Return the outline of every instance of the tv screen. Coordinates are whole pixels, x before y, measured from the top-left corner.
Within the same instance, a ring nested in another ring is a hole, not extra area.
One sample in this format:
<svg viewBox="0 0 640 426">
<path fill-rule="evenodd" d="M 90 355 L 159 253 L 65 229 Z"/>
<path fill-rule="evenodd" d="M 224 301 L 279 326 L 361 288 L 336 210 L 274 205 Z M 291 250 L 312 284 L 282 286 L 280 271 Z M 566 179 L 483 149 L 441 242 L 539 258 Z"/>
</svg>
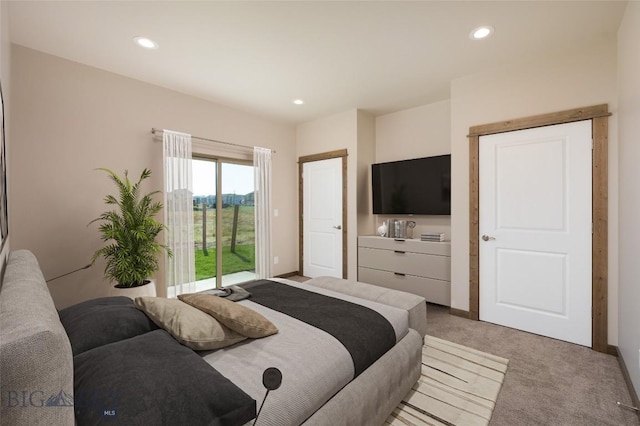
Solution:
<svg viewBox="0 0 640 426">
<path fill-rule="evenodd" d="M 375 164 L 372 165 L 372 180 L 373 214 L 380 214 L 447 215 L 451 215 L 451 155 L 442 155 L 415 159 Z"/>
</svg>

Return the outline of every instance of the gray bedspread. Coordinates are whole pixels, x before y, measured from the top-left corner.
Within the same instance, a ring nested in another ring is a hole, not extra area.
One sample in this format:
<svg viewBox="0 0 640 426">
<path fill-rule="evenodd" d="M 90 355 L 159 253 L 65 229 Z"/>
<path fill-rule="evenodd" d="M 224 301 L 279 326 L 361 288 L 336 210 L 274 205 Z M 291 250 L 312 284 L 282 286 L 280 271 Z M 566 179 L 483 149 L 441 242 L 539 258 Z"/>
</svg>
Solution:
<svg viewBox="0 0 640 426">
<path fill-rule="evenodd" d="M 281 370 L 283 377 L 281 387 L 270 393 L 258 421 L 258 426 L 267 425 L 278 426 L 299 425 L 355 377 L 354 365 L 350 354 L 336 338 L 321 330 L 276 311 L 252 302 L 248 299 L 238 302 L 264 315 L 278 327 L 279 333 L 265 338 L 245 341 L 228 348 L 202 354 L 205 360 L 260 404 L 266 392 L 262 384 L 262 372 L 269 367 L 275 367 Z M 386 318 L 393 327 L 397 342 L 408 333 L 408 312 L 388 306 L 304 284 L 283 280 L 278 281 L 310 291 L 349 301 L 372 309 Z"/>
</svg>

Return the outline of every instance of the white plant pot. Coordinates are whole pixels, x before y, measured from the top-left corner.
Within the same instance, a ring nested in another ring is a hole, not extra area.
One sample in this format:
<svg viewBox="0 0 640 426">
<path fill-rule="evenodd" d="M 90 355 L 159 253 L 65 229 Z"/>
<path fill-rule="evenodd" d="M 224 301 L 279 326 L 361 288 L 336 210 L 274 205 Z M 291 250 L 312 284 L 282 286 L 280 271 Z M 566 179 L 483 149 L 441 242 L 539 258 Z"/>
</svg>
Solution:
<svg viewBox="0 0 640 426">
<path fill-rule="evenodd" d="M 134 299 L 137 297 L 156 297 L 156 281 L 153 279 L 147 279 L 148 283 L 141 286 L 135 287 L 119 288 L 115 286 L 112 286 L 110 292 L 110 296 L 125 296 Z"/>
</svg>

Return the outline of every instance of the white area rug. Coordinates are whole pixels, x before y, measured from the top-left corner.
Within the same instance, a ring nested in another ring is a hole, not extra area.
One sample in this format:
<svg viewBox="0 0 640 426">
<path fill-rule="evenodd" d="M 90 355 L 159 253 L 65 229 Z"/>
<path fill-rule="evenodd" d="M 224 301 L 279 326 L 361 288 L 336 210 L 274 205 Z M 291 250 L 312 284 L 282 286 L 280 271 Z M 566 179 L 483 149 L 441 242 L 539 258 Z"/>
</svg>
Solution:
<svg viewBox="0 0 640 426">
<path fill-rule="evenodd" d="M 497 398 L 507 369 L 508 360 L 503 358 L 430 336 L 426 336 L 423 348 L 422 375 L 417 383 L 384 424 L 396 426 L 423 426 L 428 425 L 441 426 L 473 426 L 488 425 Z"/>
</svg>

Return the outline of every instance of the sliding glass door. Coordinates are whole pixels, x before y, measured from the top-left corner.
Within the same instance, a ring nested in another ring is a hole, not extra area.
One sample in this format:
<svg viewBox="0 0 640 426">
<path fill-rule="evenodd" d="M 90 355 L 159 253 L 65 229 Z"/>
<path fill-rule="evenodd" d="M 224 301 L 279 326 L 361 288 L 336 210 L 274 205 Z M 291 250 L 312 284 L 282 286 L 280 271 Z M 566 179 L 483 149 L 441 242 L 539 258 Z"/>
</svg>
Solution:
<svg viewBox="0 0 640 426">
<path fill-rule="evenodd" d="M 205 279 L 215 287 L 217 272 L 216 254 L 217 250 L 217 211 L 216 207 L 217 189 L 218 162 L 214 160 L 201 160 L 193 159 L 193 185 L 194 189 L 193 200 L 195 257 L 196 281 L 202 284 Z"/>
<path fill-rule="evenodd" d="M 193 165 L 194 207 L 193 205 L 196 275 L 197 287 L 198 291 L 236 284 L 254 279 L 255 275 L 254 187 L 253 165 L 238 163 L 217 159 L 194 158 Z"/>
</svg>

